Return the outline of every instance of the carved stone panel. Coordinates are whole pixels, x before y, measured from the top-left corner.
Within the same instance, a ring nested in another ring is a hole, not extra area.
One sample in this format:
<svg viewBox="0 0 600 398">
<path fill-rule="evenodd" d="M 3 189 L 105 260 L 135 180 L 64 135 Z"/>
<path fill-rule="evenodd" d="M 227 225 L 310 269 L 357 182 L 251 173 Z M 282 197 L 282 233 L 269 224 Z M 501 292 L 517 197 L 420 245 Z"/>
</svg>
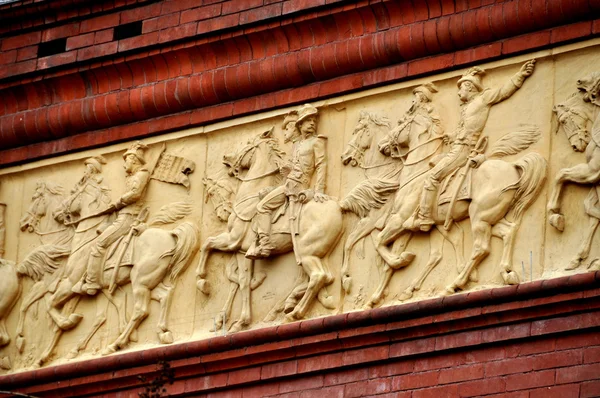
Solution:
<svg viewBox="0 0 600 398">
<path fill-rule="evenodd" d="M 163 344 L 177 344 L 242 330 L 522 282 L 581 272 L 600 267 L 599 223 L 600 171 L 600 72 L 596 65 L 600 43 L 590 41 L 312 103 L 232 120 L 129 143 L 72 154 L 0 170 L 0 330 L 0 371 L 13 372 Z"/>
</svg>

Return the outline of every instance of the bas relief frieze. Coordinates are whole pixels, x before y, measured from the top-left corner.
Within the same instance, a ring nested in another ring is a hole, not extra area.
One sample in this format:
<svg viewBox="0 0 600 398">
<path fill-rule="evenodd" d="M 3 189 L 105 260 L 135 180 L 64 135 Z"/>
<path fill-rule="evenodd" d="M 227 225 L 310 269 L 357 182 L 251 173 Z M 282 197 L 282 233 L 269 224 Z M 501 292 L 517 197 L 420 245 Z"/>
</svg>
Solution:
<svg viewBox="0 0 600 398">
<path fill-rule="evenodd" d="M 592 68 L 599 48 L 592 45 L 542 52 L 438 76 L 179 133 L 0 170 L 0 370 L 11 372 L 166 344 L 179 343 L 276 324 L 563 275 L 599 268 L 600 251 L 596 234 L 600 220 L 600 73 Z"/>
</svg>

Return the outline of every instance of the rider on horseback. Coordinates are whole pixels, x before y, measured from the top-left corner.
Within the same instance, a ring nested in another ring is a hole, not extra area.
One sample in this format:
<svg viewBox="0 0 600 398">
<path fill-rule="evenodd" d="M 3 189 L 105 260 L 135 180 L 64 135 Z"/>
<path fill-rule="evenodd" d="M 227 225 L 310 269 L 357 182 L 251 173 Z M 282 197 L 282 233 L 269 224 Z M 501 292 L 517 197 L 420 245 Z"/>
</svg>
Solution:
<svg viewBox="0 0 600 398">
<path fill-rule="evenodd" d="M 126 191 L 114 204 L 110 205 L 105 213 L 118 211 L 118 215 L 114 222 L 105 229 L 96 240 L 91 249 L 91 254 L 88 261 L 85 282 L 81 281 L 73 287 L 73 292 L 78 293 L 84 292 L 90 295 L 95 295 L 102 287 L 100 279 L 103 271 L 104 259 L 109 246 L 128 233 L 143 207 L 143 199 L 150 176 L 148 169 L 144 166 L 146 162 L 144 156 L 144 152 L 147 147 L 139 142 L 135 142 L 123 155 L 126 175 L 125 179 Z"/>
<path fill-rule="evenodd" d="M 272 213 L 285 204 L 289 197 L 291 201 L 297 201 L 300 193 L 309 189 L 313 175 L 316 175 L 316 179 L 313 199 L 318 202 L 325 201 L 328 197 L 324 194 L 326 175 L 326 137 L 317 135 L 317 117 L 318 111 L 314 106 L 307 104 L 301 107 L 298 112 L 290 112 L 284 120 L 283 125 L 286 141 L 291 140 L 293 145 L 291 162 L 281 168 L 282 175 L 286 178 L 285 183 L 269 192 L 257 205 L 256 225 L 259 244 L 247 251 L 246 257 L 253 259 L 268 257 L 274 248 L 270 241 L 270 237 Z"/>
<path fill-rule="evenodd" d="M 487 121 L 491 107 L 513 95 L 523 84 L 526 78 L 532 74 L 535 66 L 535 60 L 530 60 L 524 64 L 520 70 L 506 83 L 502 87 L 494 89 L 484 88 L 481 78 L 486 71 L 477 67 L 470 68 L 459 80 L 457 84 L 459 88 L 458 95 L 462 102 L 460 119 L 450 151 L 433 168 L 425 181 L 421 197 L 419 210 L 416 217 L 411 217 L 406 223 L 407 229 L 419 229 L 423 231 L 429 231 L 435 223 L 432 214 L 432 209 L 437 196 L 440 182 L 456 170 L 465 165 L 470 157 L 472 166 L 477 167 L 483 160 L 483 154 L 477 154 L 474 150 Z"/>
</svg>

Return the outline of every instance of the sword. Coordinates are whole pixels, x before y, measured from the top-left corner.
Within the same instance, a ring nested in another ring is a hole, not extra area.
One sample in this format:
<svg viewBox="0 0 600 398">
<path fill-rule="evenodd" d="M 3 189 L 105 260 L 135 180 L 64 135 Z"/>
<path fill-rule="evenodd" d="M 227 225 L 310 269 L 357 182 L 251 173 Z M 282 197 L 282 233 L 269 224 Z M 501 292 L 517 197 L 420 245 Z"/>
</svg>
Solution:
<svg viewBox="0 0 600 398">
<path fill-rule="evenodd" d="M 116 287 L 116 283 L 118 275 L 120 264 L 130 243 L 134 233 L 135 227 L 144 222 L 148 215 L 149 211 L 146 206 L 138 215 L 132 224 L 129 232 L 121 244 L 120 250 L 117 256 L 117 261 L 114 268 L 109 286 L 109 293 L 112 295 Z"/>
<path fill-rule="evenodd" d="M 302 261 L 300 255 L 297 251 L 298 247 L 296 237 L 296 220 L 298 215 L 299 215 L 301 206 L 298 206 L 298 202 L 297 199 L 292 199 L 290 196 L 290 212 L 291 214 L 289 218 L 290 222 L 290 230 L 292 242 L 293 250 L 295 257 L 297 265 L 300 266 L 302 265 Z M 297 212 L 298 214 L 296 214 L 296 209 L 298 210 Z"/>
<path fill-rule="evenodd" d="M 459 180 L 453 193 L 446 216 L 444 224 L 444 229 L 449 230 L 453 221 L 452 217 L 451 215 L 460 190 L 466 178 L 466 176 L 470 167 L 470 160 L 474 157 L 470 155 L 466 164 L 462 168 L 461 172 L 458 177 Z M 481 136 L 477 142 L 472 152 L 479 154 L 483 153 L 487 147 L 488 141 L 488 136 Z"/>
</svg>

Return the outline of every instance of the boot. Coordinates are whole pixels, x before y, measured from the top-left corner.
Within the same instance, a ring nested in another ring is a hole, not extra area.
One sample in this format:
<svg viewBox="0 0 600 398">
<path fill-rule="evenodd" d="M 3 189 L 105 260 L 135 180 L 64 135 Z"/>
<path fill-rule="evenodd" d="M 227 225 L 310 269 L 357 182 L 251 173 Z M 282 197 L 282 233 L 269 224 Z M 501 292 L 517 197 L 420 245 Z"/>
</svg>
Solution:
<svg viewBox="0 0 600 398">
<path fill-rule="evenodd" d="M 420 204 L 420 208 L 418 214 L 420 220 L 419 225 L 419 229 L 424 232 L 428 232 L 436 224 L 432 217 L 432 212 L 433 202 L 435 199 L 437 191 L 435 190 L 424 188 L 423 193 L 422 199 Z"/>
<path fill-rule="evenodd" d="M 103 261 L 103 256 L 99 256 L 91 255 L 88 265 L 87 270 L 87 275 L 85 279 L 85 283 L 81 287 L 81 291 L 91 296 L 97 295 L 98 291 L 102 289 L 102 286 L 99 282 L 100 278 L 100 274 Z"/>
</svg>

